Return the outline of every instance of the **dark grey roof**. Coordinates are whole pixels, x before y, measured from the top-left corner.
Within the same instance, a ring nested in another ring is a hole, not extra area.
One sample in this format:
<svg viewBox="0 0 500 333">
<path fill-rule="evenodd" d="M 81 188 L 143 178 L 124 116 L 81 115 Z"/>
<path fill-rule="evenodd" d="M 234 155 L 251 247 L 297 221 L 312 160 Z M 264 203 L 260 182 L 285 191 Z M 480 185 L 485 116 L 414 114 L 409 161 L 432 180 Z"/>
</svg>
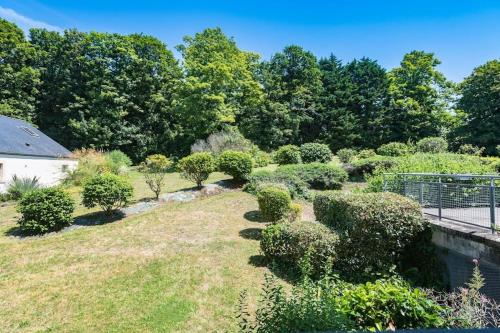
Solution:
<svg viewBox="0 0 500 333">
<path fill-rule="evenodd" d="M 31 156 L 37 156 L 61 158 L 71 158 L 71 152 L 55 141 L 50 138 L 28 123 L 24 121 L 0 115 L 0 154 L 26 155 Z"/>
</svg>

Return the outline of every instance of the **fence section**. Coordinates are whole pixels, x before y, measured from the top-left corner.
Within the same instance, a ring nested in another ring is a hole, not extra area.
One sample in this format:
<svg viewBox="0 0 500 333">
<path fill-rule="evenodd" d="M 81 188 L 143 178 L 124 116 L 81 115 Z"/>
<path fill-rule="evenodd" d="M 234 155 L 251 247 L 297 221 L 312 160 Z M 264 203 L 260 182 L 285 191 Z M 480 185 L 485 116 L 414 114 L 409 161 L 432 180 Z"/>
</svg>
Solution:
<svg viewBox="0 0 500 333">
<path fill-rule="evenodd" d="M 448 174 L 410 173 L 404 174 L 385 174 L 383 187 L 385 191 L 395 192 L 411 198 L 419 202 L 422 207 L 424 213 L 443 219 L 459 222 L 490 229 L 495 232 L 500 224 L 500 175 L 470 175 Z"/>
</svg>

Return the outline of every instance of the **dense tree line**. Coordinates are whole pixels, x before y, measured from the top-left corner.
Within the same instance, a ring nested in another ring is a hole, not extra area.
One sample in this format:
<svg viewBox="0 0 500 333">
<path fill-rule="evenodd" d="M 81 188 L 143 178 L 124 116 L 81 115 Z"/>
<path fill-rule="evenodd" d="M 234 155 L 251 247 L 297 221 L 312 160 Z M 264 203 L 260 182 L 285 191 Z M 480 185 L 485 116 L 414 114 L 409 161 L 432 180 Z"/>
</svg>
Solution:
<svg viewBox="0 0 500 333">
<path fill-rule="evenodd" d="M 365 58 L 345 63 L 333 56 L 319 60 L 310 52 L 294 44 L 263 62 L 257 54 L 240 50 L 234 40 L 226 36 L 219 28 L 208 29 L 187 38 L 177 47 L 183 59 L 178 61 L 164 43 L 153 37 L 140 34 L 125 35 L 67 30 L 62 33 L 33 28 L 28 39 L 14 24 L 0 19 L 0 114 L 25 119 L 38 126 L 50 136 L 69 148 L 91 147 L 108 150 L 120 149 L 137 161 L 152 153 L 181 156 L 186 153 L 194 142 L 229 126 L 236 127 L 247 137 L 264 149 L 271 150 L 285 144 L 301 144 L 307 142 L 325 142 L 335 151 L 344 147 L 373 148 L 391 141 L 415 141 L 428 136 L 447 136 L 453 146 L 468 143 L 486 147 L 487 153 L 494 154 L 500 139 L 500 60 L 493 60 L 478 68 L 458 86 L 449 81 L 437 70 L 440 62 L 432 53 L 413 51 L 405 55 L 399 66 L 388 72 L 373 59 Z"/>
</svg>

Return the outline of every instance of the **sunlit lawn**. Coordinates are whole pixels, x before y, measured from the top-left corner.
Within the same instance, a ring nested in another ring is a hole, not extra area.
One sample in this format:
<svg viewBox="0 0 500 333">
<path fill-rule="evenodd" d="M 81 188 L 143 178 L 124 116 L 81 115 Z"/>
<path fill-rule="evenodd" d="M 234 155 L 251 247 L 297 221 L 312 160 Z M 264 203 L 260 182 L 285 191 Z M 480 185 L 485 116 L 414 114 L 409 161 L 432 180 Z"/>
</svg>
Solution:
<svg viewBox="0 0 500 333">
<path fill-rule="evenodd" d="M 168 203 L 153 211 L 133 216 L 108 224 L 79 228 L 42 237 L 20 238 L 9 236 L 9 231 L 16 226 L 15 206 L 0 207 L 0 330 L 7 332 L 61 331 L 66 332 L 209 332 L 232 331 L 236 330 L 235 313 L 239 292 L 246 288 L 254 297 L 260 288 L 266 268 L 256 265 L 259 246 L 255 236 L 263 224 L 245 219 L 244 213 L 258 209 L 255 198 L 240 191 L 232 191 L 187 203 Z M 136 190 L 135 201 L 152 196 L 138 173 L 133 172 L 130 176 Z M 176 174 L 169 174 L 166 188 L 169 192 L 191 187 L 191 183 L 184 181 Z M 227 177 L 221 174 L 213 174 L 210 183 Z M 80 206 L 74 215 L 86 214 L 90 211 Z M 78 200 L 79 188 L 71 188 L 72 195 Z"/>
</svg>

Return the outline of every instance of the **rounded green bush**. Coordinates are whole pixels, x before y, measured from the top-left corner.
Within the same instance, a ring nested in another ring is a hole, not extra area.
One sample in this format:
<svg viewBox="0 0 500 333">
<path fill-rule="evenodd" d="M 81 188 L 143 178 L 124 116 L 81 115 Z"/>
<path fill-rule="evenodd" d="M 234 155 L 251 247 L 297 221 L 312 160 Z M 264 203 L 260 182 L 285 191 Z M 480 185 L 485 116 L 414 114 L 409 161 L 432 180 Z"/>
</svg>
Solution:
<svg viewBox="0 0 500 333">
<path fill-rule="evenodd" d="M 113 150 L 113 151 L 106 153 L 105 157 L 106 157 L 107 164 L 111 172 L 115 174 L 121 174 L 125 172 L 126 172 L 127 168 L 131 166 L 132 165 L 132 161 L 131 160 L 126 154 L 119 150 Z"/>
<path fill-rule="evenodd" d="M 411 147 L 408 145 L 404 143 L 398 142 L 389 142 L 391 143 L 384 144 L 380 146 L 377 150 L 377 154 L 384 156 L 390 156 L 394 157 L 407 155 L 411 153 Z"/>
<path fill-rule="evenodd" d="M 272 158 L 270 154 L 266 152 L 259 150 L 257 151 L 252 153 L 252 157 L 254 162 L 254 166 L 257 167 L 263 167 L 267 166 L 272 163 Z"/>
<path fill-rule="evenodd" d="M 290 164 L 298 164 L 302 162 L 301 157 L 301 153 L 300 148 L 294 145 L 287 145 L 280 147 L 276 152 L 274 158 L 275 162 L 279 164 L 279 165 Z"/>
<path fill-rule="evenodd" d="M 418 141 L 416 145 L 416 148 L 418 152 L 427 153 L 442 153 L 446 152 L 448 148 L 448 144 L 446 140 L 440 137 L 428 137 Z"/>
<path fill-rule="evenodd" d="M 397 263 L 405 248 L 424 229 L 425 223 L 418 203 L 408 198 L 392 193 L 351 193 L 336 191 L 318 193 L 314 200 L 314 212 L 317 220 L 335 230 L 341 237 L 341 244 L 339 248 L 339 256 L 342 270 L 350 277 L 360 277 L 367 272 L 387 272 Z"/>
<path fill-rule="evenodd" d="M 484 147 L 480 147 L 469 144 L 464 144 L 459 147 L 458 152 L 459 154 L 463 154 L 477 156 L 481 156 L 484 152 L 485 148 Z"/>
<path fill-rule="evenodd" d="M 341 189 L 344 182 L 347 181 L 348 176 L 345 170 L 339 166 L 320 163 L 311 163 L 309 164 L 301 164 L 280 166 L 276 171 L 278 173 L 297 177 L 309 184 L 311 188 L 320 190 L 329 189 Z"/>
<path fill-rule="evenodd" d="M 306 143 L 300 146 L 301 158 L 303 163 L 311 163 L 315 162 L 326 163 L 330 162 L 332 157 L 332 153 L 328 145 L 324 144 L 316 143 Z"/>
<path fill-rule="evenodd" d="M 373 157 L 377 155 L 373 149 L 364 149 L 362 150 L 361 150 L 356 154 L 356 158 L 361 159 L 362 159 Z"/>
<path fill-rule="evenodd" d="M 398 160 L 396 158 L 389 156 L 373 156 L 373 157 L 362 159 L 360 159 L 353 161 L 351 166 L 348 171 L 350 177 L 363 177 L 371 175 L 375 172 L 389 169 L 396 165 Z"/>
<path fill-rule="evenodd" d="M 262 215 L 265 220 L 271 222 L 275 222 L 286 217 L 290 210 L 290 207 L 292 202 L 291 197 L 289 192 L 284 190 L 281 188 L 273 186 L 269 186 L 260 190 L 257 194 L 257 198 L 260 210 Z"/>
<path fill-rule="evenodd" d="M 195 182 L 198 187 L 201 188 L 202 184 L 216 168 L 216 162 L 212 154 L 207 152 L 197 152 L 183 158 L 179 161 L 177 166 L 181 173 L 181 176 L 186 179 Z"/>
<path fill-rule="evenodd" d="M 218 167 L 220 171 L 229 175 L 233 177 L 234 180 L 239 181 L 246 181 L 252 170 L 253 161 L 252 158 L 249 154 L 243 152 L 235 151 L 225 151 L 219 156 L 218 161 Z"/>
<path fill-rule="evenodd" d="M 291 223 L 280 223 L 269 225 L 263 230 L 260 245 L 262 251 L 269 260 L 284 264 L 292 268 L 298 269 L 301 261 L 307 253 L 312 270 L 312 274 L 317 276 L 325 270 L 329 261 L 333 264 L 337 258 L 337 247 L 339 243 L 339 239 L 338 235 L 325 226 L 315 222 L 300 221 Z"/>
<path fill-rule="evenodd" d="M 18 207 L 18 211 L 23 215 L 18 222 L 22 231 L 32 234 L 41 234 L 62 229 L 72 223 L 72 216 L 75 206 L 74 202 L 69 195 L 59 188 L 41 188 L 29 192 L 24 195 L 19 202 Z"/>
<path fill-rule="evenodd" d="M 245 185 L 244 190 L 249 193 L 256 195 L 261 189 L 268 185 L 276 185 L 283 186 L 289 190 L 291 197 L 295 199 L 297 198 L 308 199 L 310 196 L 309 185 L 298 177 L 294 175 L 266 170 L 260 170 L 252 173 L 248 178 L 247 184 Z"/>
<path fill-rule="evenodd" d="M 110 173 L 106 173 L 101 175 L 97 175 L 88 180 L 84 185 L 82 195 L 83 200 L 82 201 L 83 205 L 88 208 L 92 208 L 98 206 L 109 215 L 116 209 L 126 206 L 132 197 L 133 193 L 133 187 L 128 181 L 116 175 Z"/>
<path fill-rule="evenodd" d="M 356 150 L 347 148 L 344 148 L 337 151 L 336 155 L 339 159 L 341 163 L 350 163 L 356 155 L 357 154 Z"/>
</svg>

